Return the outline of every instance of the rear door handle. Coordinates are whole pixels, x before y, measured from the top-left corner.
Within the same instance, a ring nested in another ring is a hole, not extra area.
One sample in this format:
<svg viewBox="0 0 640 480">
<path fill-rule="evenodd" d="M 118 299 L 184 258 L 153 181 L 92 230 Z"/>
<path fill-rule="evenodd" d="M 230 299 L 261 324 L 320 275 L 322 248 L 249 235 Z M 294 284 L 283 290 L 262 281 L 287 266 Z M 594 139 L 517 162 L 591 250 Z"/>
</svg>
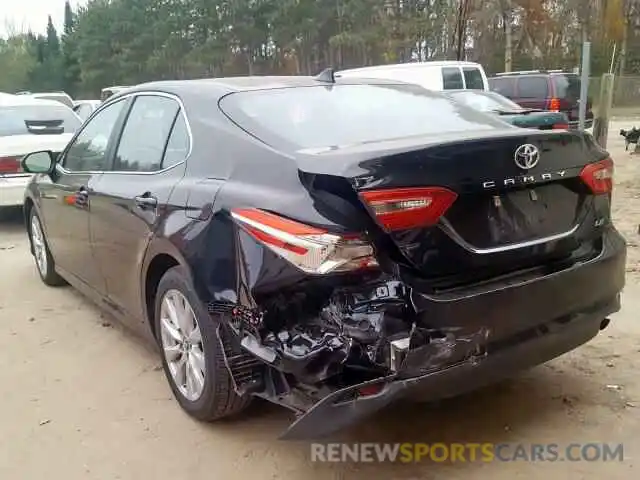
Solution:
<svg viewBox="0 0 640 480">
<path fill-rule="evenodd" d="M 151 209 L 157 207 L 158 202 L 156 198 L 148 194 L 144 194 L 139 196 L 134 197 L 134 202 L 135 200 L 136 205 L 142 209 Z"/>
</svg>

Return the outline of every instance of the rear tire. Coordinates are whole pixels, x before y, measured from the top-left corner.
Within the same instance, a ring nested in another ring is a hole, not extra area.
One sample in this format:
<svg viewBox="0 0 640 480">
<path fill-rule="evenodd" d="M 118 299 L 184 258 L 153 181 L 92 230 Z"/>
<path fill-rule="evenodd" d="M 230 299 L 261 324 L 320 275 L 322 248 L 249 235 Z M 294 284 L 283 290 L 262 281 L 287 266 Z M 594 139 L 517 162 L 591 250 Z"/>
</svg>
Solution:
<svg viewBox="0 0 640 480">
<path fill-rule="evenodd" d="M 167 271 L 160 281 L 156 293 L 154 318 L 156 335 L 162 358 L 163 369 L 176 400 L 189 415 L 201 421 L 213 421 L 236 414 L 245 409 L 251 401 L 251 396 L 238 396 L 235 392 L 232 379 L 225 364 L 224 355 L 217 333 L 218 322 L 208 313 L 182 267 L 176 266 Z M 180 321 L 180 314 L 186 312 Z"/>
<path fill-rule="evenodd" d="M 68 284 L 55 270 L 55 266 L 39 217 L 33 207 L 30 212 L 29 221 L 29 232 L 32 251 L 36 265 L 37 270 L 43 283 L 49 286 L 56 287 Z"/>
</svg>

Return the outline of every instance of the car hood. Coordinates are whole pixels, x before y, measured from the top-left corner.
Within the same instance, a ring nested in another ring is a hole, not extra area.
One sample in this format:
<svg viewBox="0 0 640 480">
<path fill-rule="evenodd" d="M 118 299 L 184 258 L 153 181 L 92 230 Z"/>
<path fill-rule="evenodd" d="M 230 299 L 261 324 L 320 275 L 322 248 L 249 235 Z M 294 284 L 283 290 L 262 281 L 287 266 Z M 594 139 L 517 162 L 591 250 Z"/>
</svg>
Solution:
<svg viewBox="0 0 640 480">
<path fill-rule="evenodd" d="M 29 134 L 0 137 L 0 154 L 8 156 L 11 155 L 24 155 L 33 152 L 43 150 L 50 150 L 56 152 L 61 152 L 66 146 L 73 136 L 73 133 L 63 133 L 65 134 L 47 135 L 39 135 Z"/>
</svg>

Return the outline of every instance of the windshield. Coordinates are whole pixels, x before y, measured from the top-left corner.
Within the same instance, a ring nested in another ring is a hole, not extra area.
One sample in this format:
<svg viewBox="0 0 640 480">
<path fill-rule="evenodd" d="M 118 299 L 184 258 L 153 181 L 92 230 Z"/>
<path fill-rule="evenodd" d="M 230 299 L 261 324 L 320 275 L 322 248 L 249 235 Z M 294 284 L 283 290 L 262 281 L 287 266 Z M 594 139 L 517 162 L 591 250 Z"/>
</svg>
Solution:
<svg viewBox="0 0 640 480">
<path fill-rule="evenodd" d="M 9 106 L 0 106 L 0 136 L 6 136 L 28 134 L 51 134 L 74 133 L 81 125 L 81 121 L 75 113 L 70 109 L 62 105 L 13 105 Z"/>
<path fill-rule="evenodd" d="M 423 135 L 494 129 L 503 127 L 503 123 L 488 116 L 471 110 L 443 95 L 414 85 L 339 85 L 247 91 L 229 94 L 220 101 L 220 108 L 239 126 L 268 144 L 287 144 L 298 149 L 334 147 Z"/>
<path fill-rule="evenodd" d="M 487 92 L 461 91 L 450 93 L 450 96 L 456 100 L 470 107 L 483 112 L 500 112 L 504 111 L 509 112 L 515 111 L 518 112 L 523 110 L 521 106 L 501 95 L 494 92 Z"/>
</svg>

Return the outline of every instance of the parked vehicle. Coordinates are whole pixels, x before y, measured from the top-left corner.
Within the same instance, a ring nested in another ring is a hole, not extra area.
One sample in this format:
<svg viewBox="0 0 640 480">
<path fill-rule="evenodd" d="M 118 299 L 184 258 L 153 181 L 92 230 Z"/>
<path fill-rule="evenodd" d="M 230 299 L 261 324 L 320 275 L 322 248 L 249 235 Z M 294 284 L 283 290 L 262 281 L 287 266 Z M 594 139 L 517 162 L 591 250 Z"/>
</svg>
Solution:
<svg viewBox="0 0 640 480">
<path fill-rule="evenodd" d="M 113 95 L 129 88 L 128 86 L 110 86 L 112 87 L 107 87 L 102 89 L 101 92 L 101 98 L 100 96 L 101 101 L 105 101 L 106 100 Z"/>
<path fill-rule="evenodd" d="M 488 78 L 481 64 L 461 61 L 430 61 L 399 64 L 371 66 L 345 70 L 336 73 L 337 78 L 363 78 L 392 80 L 416 84 L 428 89 L 437 91 L 462 89 L 489 90 Z"/>
<path fill-rule="evenodd" d="M 63 92 L 51 92 L 29 93 L 31 92 L 22 94 L 23 95 L 34 99 L 45 100 L 50 100 L 59 102 L 70 108 L 73 108 L 74 104 L 73 100 L 67 93 Z"/>
<path fill-rule="evenodd" d="M 31 175 L 23 171 L 21 167 L 21 158 L 28 153 L 44 149 L 54 152 L 60 152 L 71 138 L 73 134 L 81 125 L 81 120 L 72 110 L 58 102 L 47 100 L 38 100 L 27 96 L 5 95 L 0 95 L 0 208 L 20 206 L 23 202 L 25 189 Z"/>
<path fill-rule="evenodd" d="M 561 112 L 554 112 L 532 109 L 526 109 L 522 107 L 503 96 L 495 92 L 464 90 L 446 92 L 448 96 L 474 109 L 487 113 L 497 115 L 505 121 L 515 126 L 525 128 L 531 128 L 543 130 L 560 130 L 569 128 L 569 121 L 567 115 Z"/>
<path fill-rule="evenodd" d="M 587 132 L 521 130 L 422 87 L 379 80 L 341 80 L 326 72 L 317 77 L 249 77 L 149 83 L 113 96 L 93 114 L 58 158 L 45 150 L 25 156 L 23 167 L 35 175 L 27 190 L 24 210 L 32 251 L 40 277 L 48 286 L 69 282 L 158 345 L 167 379 L 181 407 L 198 420 L 214 420 L 242 411 L 254 395 L 292 409 L 299 416 L 284 438 L 303 438 L 331 433 L 371 414 L 406 394 L 432 400 L 455 395 L 552 359 L 587 342 L 608 324 L 607 316 L 619 310 L 625 274 L 625 242 L 611 222 L 612 161 Z"/>
<path fill-rule="evenodd" d="M 79 100 L 74 102 L 73 111 L 84 121 L 95 111 L 102 102 L 99 100 Z"/>
<path fill-rule="evenodd" d="M 539 70 L 502 73 L 489 79 L 491 90 L 499 93 L 525 108 L 538 109 L 565 113 L 569 119 L 570 126 L 574 127 L 578 126 L 581 84 L 580 78 L 577 74 L 554 70 L 547 71 Z M 590 128 L 593 124 L 592 101 L 587 101 L 585 127 Z"/>
</svg>

